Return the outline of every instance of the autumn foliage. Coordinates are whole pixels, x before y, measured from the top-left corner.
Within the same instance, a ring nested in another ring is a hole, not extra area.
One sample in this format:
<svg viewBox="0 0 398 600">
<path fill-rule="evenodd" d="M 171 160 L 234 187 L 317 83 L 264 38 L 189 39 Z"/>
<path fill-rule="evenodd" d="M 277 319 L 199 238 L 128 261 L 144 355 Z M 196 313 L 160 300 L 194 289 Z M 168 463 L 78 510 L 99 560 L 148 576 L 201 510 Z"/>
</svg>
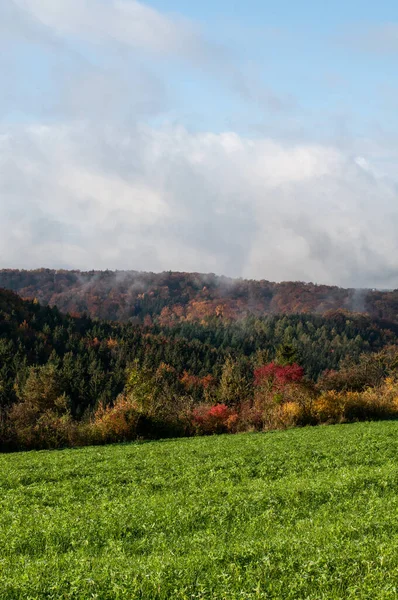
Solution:
<svg viewBox="0 0 398 600">
<path fill-rule="evenodd" d="M 196 433 L 207 435 L 212 434 L 232 432 L 236 429 L 237 423 L 239 420 L 239 415 L 224 404 L 218 404 L 214 406 L 203 405 L 194 409 L 192 412 L 192 422 Z"/>
<path fill-rule="evenodd" d="M 298 383 L 302 381 L 304 376 L 304 369 L 297 364 L 287 365 L 279 365 L 273 362 L 254 369 L 254 385 L 258 387 L 266 385 L 270 385 L 271 387 L 278 388 L 285 386 L 290 383 Z"/>
<path fill-rule="evenodd" d="M 139 291 L 140 307 L 157 307 L 143 325 L 131 321 L 125 324 L 91 319 L 86 315 L 76 316 L 62 314 L 58 309 L 40 305 L 37 301 L 24 301 L 11 292 L 0 290 L 0 450 L 62 447 L 146 439 L 252 431 L 369 419 L 398 417 L 398 326 L 341 311 L 329 312 L 327 317 L 300 315 L 259 318 L 253 316 L 234 323 L 227 297 L 232 293 L 238 304 L 245 295 L 246 282 L 210 301 L 206 297 L 215 293 L 211 278 L 199 290 L 200 279 L 189 279 L 193 297 L 187 294 L 185 301 L 163 310 L 173 294 L 180 297 L 183 277 L 165 274 L 159 293 Z M 114 312 L 118 305 L 112 286 L 113 276 L 109 275 L 110 306 Z M 89 297 L 101 311 L 101 293 Z M 161 314 L 166 324 L 160 325 L 157 314 Z M 193 300 L 195 289 L 202 300 Z"/>
<path fill-rule="evenodd" d="M 356 290 L 302 282 L 289 282 L 275 283 L 265 280 L 258 281 L 229 278 L 212 274 L 166 272 L 157 274 L 133 271 L 77 271 L 42 269 L 30 271 L 3 268 L 0 272 L 0 287 L 16 291 L 24 298 L 38 298 L 40 302 L 57 305 L 59 309 L 77 316 L 86 313 L 93 317 L 122 321 L 136 320 L 147 325 L 157 322 L 163 326 L 171 326 L 180 322 L 205 321 L 212 318 L 229 321 L 239 319 L 250 314 L 258 315 L 273 314 L 332 314 L 338 311 L 357 311 L 368 314 L 374 318 L 380 318 L 397 322 L 398 306 L 398 291 Z"/>
</svg>

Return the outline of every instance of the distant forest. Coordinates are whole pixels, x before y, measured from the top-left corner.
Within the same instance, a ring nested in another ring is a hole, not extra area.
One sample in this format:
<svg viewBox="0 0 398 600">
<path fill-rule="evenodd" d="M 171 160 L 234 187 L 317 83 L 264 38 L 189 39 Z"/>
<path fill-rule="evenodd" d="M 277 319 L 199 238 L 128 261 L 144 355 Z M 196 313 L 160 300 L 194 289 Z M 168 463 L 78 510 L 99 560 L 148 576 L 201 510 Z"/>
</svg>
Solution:
<svg viewBox="0 0 398 600">
<path fill-rule="evenodd" d="M 342 310 L 366 314 L 373 318 L 398 323 L 398 290 L 388 291 L 344 289 L 338 287 L 298 282 L 273 283 L 268 281 L 233 279 L 212 274 L 166 272 L 159 274 L 130 271 L 92 271 L 88 272 L 42 269 L 31 271 L 5 269 L 0 271 L 0 287 L 14 291 L 25 298 L 36 299 L 43 304 L 56 305 L 60 311 L 76 315 L 87 314 L 92 317 L 109 320 L 171 326 L 176 323 L 190 321 L 202 321 L 212 317 L 228 321 L 241 319 L 251 315 L 257 316 L 291 314 L 324 314 L 329 311 Z"/>
</svg>

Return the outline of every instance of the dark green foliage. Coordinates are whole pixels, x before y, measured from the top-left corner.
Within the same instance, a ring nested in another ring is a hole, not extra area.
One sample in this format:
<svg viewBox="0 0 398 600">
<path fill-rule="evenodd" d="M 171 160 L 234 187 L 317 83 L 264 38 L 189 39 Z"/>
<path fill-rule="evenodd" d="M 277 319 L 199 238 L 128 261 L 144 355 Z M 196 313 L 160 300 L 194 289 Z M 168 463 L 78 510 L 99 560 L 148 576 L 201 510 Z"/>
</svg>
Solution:
<svg viewBox="0 0 398 600">
<path fill-rule="evenodd" d="M 11 292 L 0 290 L 0 404 L 5 409 L 17 400 L 17 389 L 22 389 L 30 373 L 30 367 L 51 364 L 56 369 L 63 393 L 70 399 L 72 414 L 78 418 L 100 403 L 110 404 L 124 388 L 126 381 L 126 369 L 135 361 L 142 367 L 155 371 L 163 361 L 175 370 L 175 391 L 180 391 L 179 379 L 185 371 L 199 377 L 211 375 L 220 380 L 226 359 L 236 363 L 236 374 L 250 383 L 252 368 L 260 354 L 271 360 L 288 351 L 303 366 L 308 377 L 315 379 L 327 369 L 337 369 L 348 356 L 355 363 L 363 352 L 376 351 L 397 341 L 395 326 L 371 320 L 367 317 L 338 312 L 324 317 L 317 315 L 295 315 L 260 318 L 250 317 L 241 321 L 228 323 L 218 320 L 203 324 L 196 322 L 183 322 L 171 327 L 132 325 L 93 320 L 86 316 L 73 317 L 61 314 L 56 307 L 52 308 L 30 301 L 24 301 Z"/>
<path fill-rule="evenodd" d="M 297 354 L 297 350 L 292 343 L 286 342 L 279 346 L 276 351 L 275 362 L 280 365 L 291 365 L 297 362 L 298 358 Z"/>
</svg>

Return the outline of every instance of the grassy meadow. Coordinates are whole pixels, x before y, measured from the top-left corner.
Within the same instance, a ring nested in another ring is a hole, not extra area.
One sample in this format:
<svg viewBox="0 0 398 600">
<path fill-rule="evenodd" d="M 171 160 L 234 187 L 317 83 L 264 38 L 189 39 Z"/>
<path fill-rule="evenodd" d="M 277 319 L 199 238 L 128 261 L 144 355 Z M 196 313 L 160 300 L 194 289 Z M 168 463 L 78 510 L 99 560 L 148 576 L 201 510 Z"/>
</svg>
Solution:
<svg viewBox="0 0 398 600">
<path fill-rule="evenodd" d="M 273 433 L 217 436 L 78 449 L 0 455 L 0 600 L 88 600 L 139 599 L 152 600 L 335 599 L 398 599 L 398 423 L 391 421 L 288 430 Z"/>
</svg>

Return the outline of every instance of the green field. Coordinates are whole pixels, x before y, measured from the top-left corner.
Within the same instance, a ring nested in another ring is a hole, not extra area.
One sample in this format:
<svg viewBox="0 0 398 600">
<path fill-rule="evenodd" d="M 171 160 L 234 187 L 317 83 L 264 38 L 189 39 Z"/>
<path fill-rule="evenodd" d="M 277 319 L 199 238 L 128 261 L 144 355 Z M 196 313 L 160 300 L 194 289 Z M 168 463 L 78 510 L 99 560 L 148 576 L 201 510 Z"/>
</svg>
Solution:
<svg viewBox="0 0 398 600">
<path fill-rule="evenodd" d="M 300 429 L 274 433 L 211 437 L 48 452 L 44 451 L 0 456 L 0 600 L 89 599 L 197 599 L 226 600 L 264 598 L 281 599 L 370 599 L 398 598 L 398 422 L 372 423 Z"/>
</svg>

